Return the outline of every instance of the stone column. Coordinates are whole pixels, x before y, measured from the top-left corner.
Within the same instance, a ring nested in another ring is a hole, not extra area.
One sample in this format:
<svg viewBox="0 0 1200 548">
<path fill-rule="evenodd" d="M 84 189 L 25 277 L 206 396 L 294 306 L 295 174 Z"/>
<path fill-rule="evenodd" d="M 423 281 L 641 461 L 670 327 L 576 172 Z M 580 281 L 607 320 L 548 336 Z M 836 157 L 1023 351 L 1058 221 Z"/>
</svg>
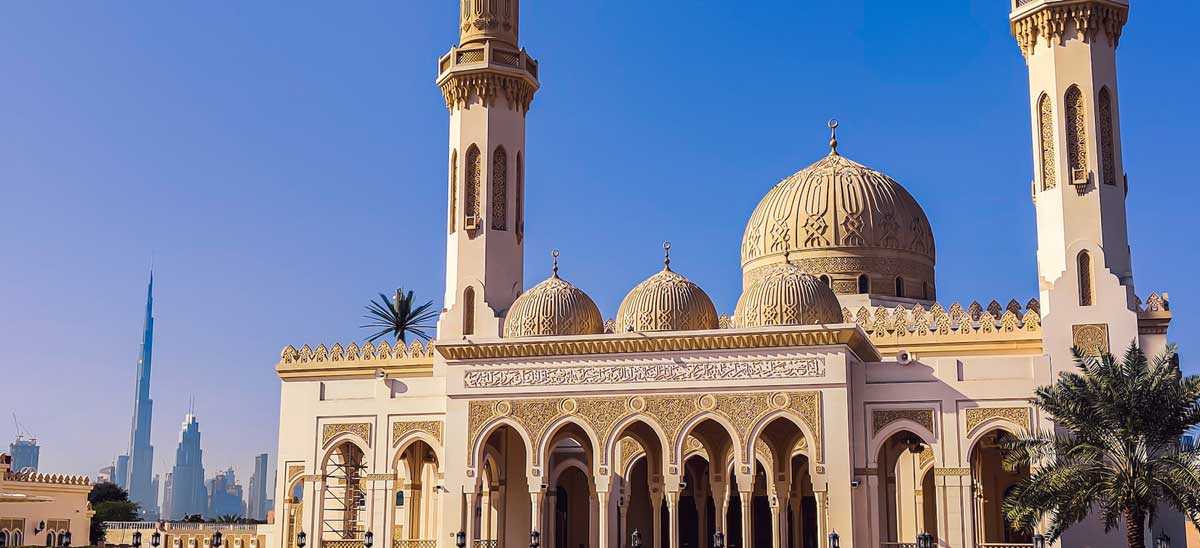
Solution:
<svg viewBox="0 0 1200 548">
<path fill-rule="evenodd" d="M 468 545 L 472 545 L 475 538 L 475 514 L 477 494 L 473 490 L 466 493 L 466 523 L 464 529 Z M 409 538 L 417 538 L 410 532 L 416 529 L 413 523 L 414 519 L 410 519 L 410 531 Z"/>
<path fill-rule="evenodd" d="M 610 548 L 609 513 L 609 494 L 606 489 L 605 491 L 597 491 L 596 497 L 598 508 L 598 544 L 599 548 Z"/>
<path fill-rule="evenodd" d="M 651 546 L 654 548 L 662 548 L 661 543 L 662 533 L 661 524 L 661 513 L 663 498 L 663 493 L 660 490 L 651 492 L 652 520 L 653 536 Z"/>
<path fill-rule="evenodd" d="M 973 503 L 970 486 L 971 478 L 964 469 L 952 468 L 934 468 L 938 513 L 938 545 L 950 548 L 968 548 L 973 545 L 973 539 L 968 536 L 974 529 L 973 516 L 971 510 Z"/>
<path fill-rule="evenodd" d="M 695 489 L 693 498 L 697 513 L 697 528 L 698 548 L 706 548 L 710 540 L 707 534 L 708 525 L 707 518 L 707 504 L 708 496 L 704 494 L 698 489 Z"/>
<path fill-rule="evenodd" d="M 739 500 L 741 511 L 741 520 L 742 544 L 741 548 L 752 548 L 753 542 L 752 495 L 753 497 L 752 483 L 748 483 L 744 482 L 739 478 L 738 486 Z M 748 490 L 742 486 L 746 484 L 750 485 L 752 489 Z"/>
<path fill-rule="evenodd" d="M 826 512 L 828 501 L 827 491 L 823 490 L 814 491 L 816 506 L 816 514 L 818 543 L 825 542 L 829 533 L 828 522 Z M 839 536 L 845 537 L 845 533 L 839 532 Z"/>
<path fill-rule="evenodd" d="M 727 516 L 727 507 L 729 495 L 729 487 L 727 482 L 712 482 L 710 481 L 711 488 L 710 493 L 714 503 L 714 529 L 724 535 L 727 534 L 728 529 Z"/>
<path fill-rule="evenodd" d="M 497 548 L 505 548 L 505 542 L 507 515 L 506 511 L 507 507 L 505 503 L 507 494 L 507 490 L 505 485 L 498 486 L 497 495 L 498 504 L 497 513 Z"/>
<path fill-rule="evenodd" d="M 788 504 L 792 517 L 792 522 L 789 528 L 792 543 L 790 548 L 803 548 L 805 526 L 803 512 L 803 498 L 802 493 L 797 493 L 790 498 Z"/>
<path fill-rule="evenodd" d="M 542 529 L 542 514 L 541 509 L 544 497 L 544 493 L 540 489 L 536 490 L 531 490 L 529 494 L 531 501 L 530 512 L 531 510 L 530 521 L 531 531 L 536 530 L 540 533 L 545 533 Z M 540 485 L 540 478 L 530 478 L 530 483 L 536 485 Z M 542 544 L 545 545 L 547 540 L 543 534 Z"/>
<path fill-rule="evenodd" d="M 667 504 L 668 508 L 668 516 L 669 522 L 668 526 L 669 534 L 669 548 L 679 548 L 679 502 L 680 492 L 676 490 L 671 490 L 666 493 Z"/>
<path fill-rule="evenodd" d="M 540 532 L 543 533 L 541 544 L 544 548 L 559 548 L 557 544 L 557 489 L 548 489 L 544 496 L 544 507 L 539 515 L 541 516 L 541 528 Z"/>
<path fill-rule="evenodd" d="M 781 514 L 782 507 L 780 504 L 777 496 L 769 496 L 769 502 L 772 532 L 771 539 L 773 548 L 781 548 L 782 544 L 782 532 L 783 526 L 780 522 L 784 520 Z"/>
</svg>

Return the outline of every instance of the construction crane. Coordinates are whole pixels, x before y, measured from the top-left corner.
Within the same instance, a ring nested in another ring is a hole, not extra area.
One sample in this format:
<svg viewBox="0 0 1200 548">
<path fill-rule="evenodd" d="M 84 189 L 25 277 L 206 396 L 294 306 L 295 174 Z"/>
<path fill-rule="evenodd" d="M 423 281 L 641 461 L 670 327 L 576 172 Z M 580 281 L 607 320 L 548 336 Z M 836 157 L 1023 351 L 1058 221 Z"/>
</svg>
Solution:
<svg viewBox="0 0 1200 548">
<path fill-rule="evenodd" d="M 17 441 L 22 441 L 25 437 L 36 443 L 37 439 L 36 436 L 19 422 L 14 410 L 12 413 L 12 417 Z"/>
</svg>

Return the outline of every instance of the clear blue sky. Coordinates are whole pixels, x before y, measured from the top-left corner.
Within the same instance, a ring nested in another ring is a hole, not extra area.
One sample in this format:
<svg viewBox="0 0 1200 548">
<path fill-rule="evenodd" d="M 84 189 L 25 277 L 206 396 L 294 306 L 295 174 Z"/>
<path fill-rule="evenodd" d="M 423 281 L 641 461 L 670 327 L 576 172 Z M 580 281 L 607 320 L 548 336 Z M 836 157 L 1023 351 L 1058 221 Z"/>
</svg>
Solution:
<svg viewBox="0 0 1200 548">
<path fill-rule="evenodd" d="M 403 285 L 437 301 L 442 292 L 447 114 L 433 82 L 436 58 L 456 41 L 456 4 L 452 0 L 335 3 L 10 2 L 0 18 L 0 237 L 4 282 L 0 284 L 1 412 L 13 410 L 41 438 L 44 470 L 92 474 L 126 446 L 147 265 L 155 254 L 158 326 L 153 384 L 158 471 L 171 464 L 181 419 L 194 395 L 210 472 L 235 464 L 244 477 L 253 453 L 275 449 L 279 385 L 272 368 L 283 345 L 359 339 L 361 307 L 377 293 Z M 627 289 L 658 268 L 663 238 L 674 242 L 673 266 L 706 288 L 722 312 L 731 312 L 740 288 L 738 248 L 746 218 L 772 184 L 825 154 L 826 118 L 840 118 L 842 152 L 899 179 L 926 208 L 938 242 L 938 295 L 945 300 L 1024 300 L 1037 295 L 1025 66 L 1008 29 L 1006 0 L 883 1 L 525 1 L 522 42 L 541 61 L 542 88 L 528 117 L 527 281 L 534 284 L 548 272 L 548 250 L 561 248 L 563 275 L 587 290 L 610 317 Z M 1188 350 L 1200 326 L 1195 235 L 1188 226 L 1200 197 L 1194 173 L 1199 50 L 1191 36 L 1200 8 L 1196 2 L 1136 0 L 1120 49 L 1120 95 L 1136 285 L 1140 294 L 1168 289 L 1177 313 L 1172 336 Z M 11 440 L 12 427 L 4 416 L 0 440 Z"/>
</svg>

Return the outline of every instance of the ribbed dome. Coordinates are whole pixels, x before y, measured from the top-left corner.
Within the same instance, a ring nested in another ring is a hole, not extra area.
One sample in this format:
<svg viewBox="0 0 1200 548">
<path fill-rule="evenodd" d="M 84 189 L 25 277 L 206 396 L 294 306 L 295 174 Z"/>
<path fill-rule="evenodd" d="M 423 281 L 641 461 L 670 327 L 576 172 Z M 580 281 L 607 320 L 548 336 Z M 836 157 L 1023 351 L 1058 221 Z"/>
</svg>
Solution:
<svg viewBox="0 0 1200 548">
<path fill-rule="evenodd" d="M 828 276 L 835 294 L 860 293 L 859 276 L 866 274 L 867 293 L 933 299 L 935 254 L 933 234 L 926 215 L 913 197 L 896 180 L 838 154 L 835 150 L 826 157 L 776 184 L 760 202 L 747 224 L 741 249 L 744 288 L 763 274 L 762 267 L 783 262 L 786 253 L 801 270 L 817 276 Z"/>
<path fill-rule="evenodd" d="M 590 297 L 580 289 L 558 277 L 557 266 L 552 276 L 520 295 L 509 309 L 504 322 L 504 337 L 517 337 L 600 334 L 604 330 L 602 317 L 597 307 Z"/>
<path fill-rule="evenodd" d="M 794 325 L 809 325 L 842 323 L 843 317 L 838 299 L 831 289 L 822 282 L 789 262 L 765 266 L 761 275 L 744 291 L 737 304 L 734 316 L 735 327 L 752 327 Z"/>
<path fill-rule="evenodd" d="M 618 333 L 624 332 L 675 331 L 717 329 L 718 317 L 711 299 L 697 285 L 667 267 L 637 285 L 629 292 L 620 305 L 615 321 L 614 331 Z"/>
</svg>

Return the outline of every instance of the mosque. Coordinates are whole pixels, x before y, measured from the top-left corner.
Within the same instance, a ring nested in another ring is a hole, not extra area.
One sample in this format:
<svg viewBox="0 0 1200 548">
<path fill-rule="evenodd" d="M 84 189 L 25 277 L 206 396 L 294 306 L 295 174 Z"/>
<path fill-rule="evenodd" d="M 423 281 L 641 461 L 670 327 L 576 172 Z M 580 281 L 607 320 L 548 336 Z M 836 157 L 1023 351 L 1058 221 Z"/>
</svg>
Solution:
<svg viewBox="0 0 1200 548">
<path fill-rule="evenodd" d="M 1027 472 L 1005 472 L 999 461 L 999 440 L 1053 424 L 1030 403 L 1034 389 L 1073 369 L 1072 346 L 1090 353 L 1125 350 L 1134 341 L 1153 354 L 1165 348 L 1171 316 L 1167 294 L 1135 292 L 1128 239 L 1115 52 L 1129 9 L 1127 0 L 1011 0 L 1010 28 L 1028 68 L 1039 293 L 990 303 L 938 301 L 935 234 L 918 200 L 890 176 L 840 154 L 834 131 L 827 155 L 778 182 L 763 198 L 746 223 L 740 252 L 744 290 L 731 315 L 721 315 L 703 289 L 672 267 L 667 247 L 662 268 L 631 289 L 614 314 L 599 307 L 554 264 L 548 278 L 531 284 L 524 273 L 525 121 L 539 87 L 539 64 L 519 42 L 519 0 L 460 0 L 459 44 L 437 60 L 437 81 L 449 112 L 445 296 L 434 343 L 287 346 L 276 368 L 281 384 L 276 540 L 279 546 L 429 548 L 617 547 L 708 548 L 718 538 L 727 548 L 910 547 L 926 532 L 948 548 L 1032 547 L 1032 532 L 1012 530 L 999 507 L 1008 489 Z M 1075 548 L 1119 545 L 1121 536 L 1092 520 L 1070 530 L 1060 545 Z M 1183 520 L 1162 516 L 1150 533 L 1184 539 Z"/>
</svg>

